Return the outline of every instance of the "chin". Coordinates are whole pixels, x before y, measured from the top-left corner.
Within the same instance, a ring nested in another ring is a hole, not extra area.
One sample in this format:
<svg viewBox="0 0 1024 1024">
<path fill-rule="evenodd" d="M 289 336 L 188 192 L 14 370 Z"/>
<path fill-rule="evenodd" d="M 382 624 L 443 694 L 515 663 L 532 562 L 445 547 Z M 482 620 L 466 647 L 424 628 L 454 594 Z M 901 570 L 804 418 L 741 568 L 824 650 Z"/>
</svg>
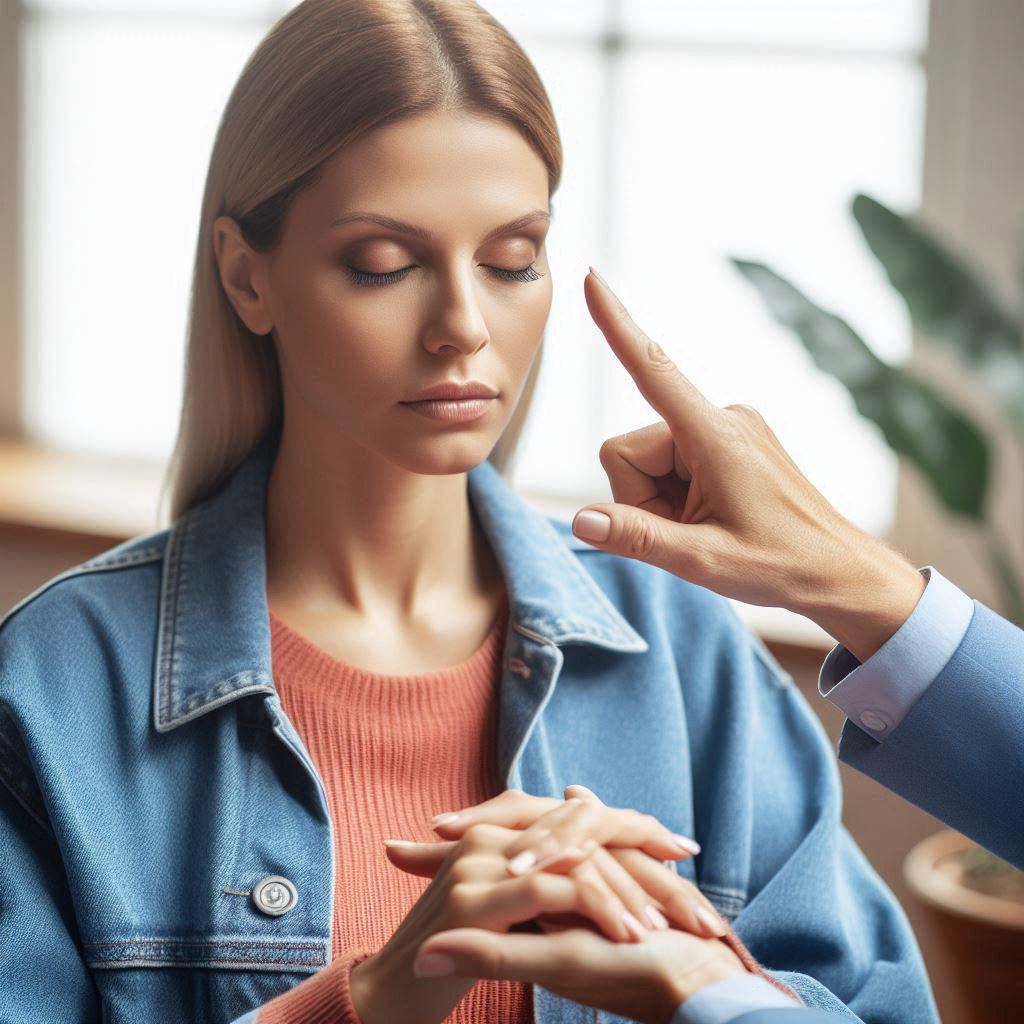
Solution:
<svg viewBox="0 0 1024 1024">
<path fill-rule="evenodd" d="M 485 461 L 499 439 L 488 436 L 474 437 L 446 437 L 417 438 L 412 448 L 400 453 L 393 453 L 392 460 L 411 472 L 423 475 L 446 475 L 463 474 Z"/>
</svg>

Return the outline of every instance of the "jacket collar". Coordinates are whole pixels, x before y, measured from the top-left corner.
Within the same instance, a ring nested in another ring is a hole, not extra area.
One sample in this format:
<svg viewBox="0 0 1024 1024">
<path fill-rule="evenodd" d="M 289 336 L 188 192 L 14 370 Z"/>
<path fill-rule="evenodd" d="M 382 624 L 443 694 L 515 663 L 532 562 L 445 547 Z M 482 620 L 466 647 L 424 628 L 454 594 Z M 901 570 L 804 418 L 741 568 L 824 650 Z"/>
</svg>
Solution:
<svg viewBox="0 0 1024 1024">
<path fill-rule="evenodd" d="M 154 679 L 154 726 L 163 733 L 248 693 L 276 693 L 272 675 L 269 614 L 266 599 L 264 502 L 277 443 L 269 435 L 258 444 L 216 493 L 181 517 L 170 531 L 163 566 Z M 623 617 L 579 562 L 573 550 L 597 551 L 568 532 L 563 537 L 544 514 L 522 502 L 492 463 L 486 460 L 466 473 L 469 500 L 500 564 L 508 588 L 512 625 L 539 643 L 587 643 L 622 652 L 645 652 L 649 645 Z"/>
</svg>

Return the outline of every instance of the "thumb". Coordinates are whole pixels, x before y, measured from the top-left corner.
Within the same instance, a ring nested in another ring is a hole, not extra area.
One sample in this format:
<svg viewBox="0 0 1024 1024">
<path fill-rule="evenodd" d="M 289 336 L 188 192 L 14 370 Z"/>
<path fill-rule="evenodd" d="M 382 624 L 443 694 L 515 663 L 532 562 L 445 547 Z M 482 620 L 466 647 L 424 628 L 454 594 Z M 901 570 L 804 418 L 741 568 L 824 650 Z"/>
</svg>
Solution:
<svg viewBox="0 0 1024 1024">
<path fill-rule="evenodd" d="M 705 576 L 704 565 L 714 561 L 723 548 L 721 527 L 711 523 L 683 524 L 627 504 L 601 503 L 577 511 L 572 523 L 572 530 L 575 535 L 600 549 L 649 563 L 690 581 L 698 583 Z"/>
</svg>

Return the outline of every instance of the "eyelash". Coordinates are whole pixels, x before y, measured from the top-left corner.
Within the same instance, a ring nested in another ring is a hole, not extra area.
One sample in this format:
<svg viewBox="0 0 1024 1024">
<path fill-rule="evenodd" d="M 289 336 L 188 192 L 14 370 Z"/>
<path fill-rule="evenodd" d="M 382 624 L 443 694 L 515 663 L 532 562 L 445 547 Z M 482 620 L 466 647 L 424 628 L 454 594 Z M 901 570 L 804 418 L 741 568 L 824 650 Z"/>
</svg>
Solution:
<svg viewBox="0 0 1024 1024">
<path fill-rule="evenodd" d="M 348 278 L 354 283 L 361 286 L 376 286 L 392 284 L 403 278 L 413 268 L 409 267 L 386 273 L 374 273 L 361 271 L 348 266 Z M 517 270 L 506 270 L 502 268 L 488 267 L 502 279 L 526 283 L 538 280 L 545 275 L 536 271 L 533 264 L 525 268 Z"/>
</svg>

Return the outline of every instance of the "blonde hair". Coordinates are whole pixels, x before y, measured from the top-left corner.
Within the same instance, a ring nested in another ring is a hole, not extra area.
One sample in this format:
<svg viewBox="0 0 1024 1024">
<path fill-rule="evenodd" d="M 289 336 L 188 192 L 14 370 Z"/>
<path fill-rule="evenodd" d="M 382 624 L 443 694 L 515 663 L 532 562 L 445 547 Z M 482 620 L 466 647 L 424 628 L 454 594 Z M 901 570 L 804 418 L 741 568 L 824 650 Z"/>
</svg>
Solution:
<svg viewBox="0 0 1024 1024">
<path fill-rule="evenodd" d="M 205 185 L 194 264 L 186 345 L 183 400 L 177 437 L 161 490 L 160 507 L 170 493 L 169 524 L 213 493 L 268 433 L 280 431 L 282 411 L 280 372 L 271 335 L 254 335 L 241 321 L 222 288 L 213 246 L 212 225 L 220 214 L 234 217 L 251 247 L 265 252 L 275 246 L 290 200 L 315 181 L 322 164 L 342 147 L 403 118 L 435 110 L 464 110 L 502 118 L 519 131 L 549 169 L 549 198 L 558 187 L 562 166 L 561 142 L 550 100 L 534 66 L 510 33 L 475 0 L 305 0 L 282 17 L 267 33 L 245 65 L 225 107 L 214 142 Z M 516 410 L 488 458 L 506 477 L 528 412 L 542 360 L 543 337 Z"/>
</svg>

